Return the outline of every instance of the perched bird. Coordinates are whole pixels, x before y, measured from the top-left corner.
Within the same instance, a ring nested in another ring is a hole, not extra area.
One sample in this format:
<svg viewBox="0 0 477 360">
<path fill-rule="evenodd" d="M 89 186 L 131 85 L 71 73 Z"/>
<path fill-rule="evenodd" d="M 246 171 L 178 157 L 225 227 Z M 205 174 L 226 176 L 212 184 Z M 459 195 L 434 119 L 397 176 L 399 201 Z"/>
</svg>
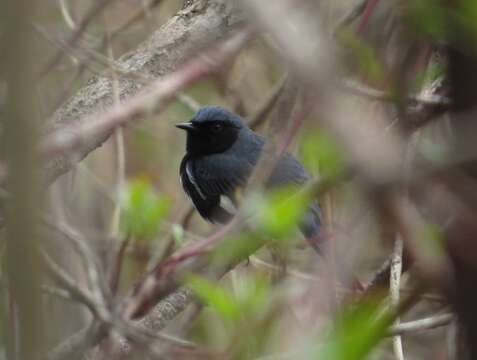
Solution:
<svg viewBox="0 0 477 360">
<path fill-rule="evenodd" d="M 196 209 L 203 218 L 214 223 L 225 223 L 233 216 L 221 204 L 224 196 L 234 204 L 238 203 L 235 197 L 236 190 L 245 186 L 250 175 L 258 160 L 266 139 L 250 129 L 239 116 L 223 108 L 215 106 L 207 106 L 200 109 L 193 117 L 191 121 L 175 125 L 187 132 L 186 153 L 180 165 L 180 177 L 182 185 L 186 193 L 191 199 Z M 284 153 L 278 160 L 266 184 L 270 188 L 280 186 L 294 184 L 302 185 L 309 180 L 309 176 L 299 161 L 292 154 Z M 309 206 L 299 226 L 301 231 L 316 251 L 321 252 L 319 245 L 316 241 L 320 228 L 320 210 L 317 203 L 313 202 Z"/>
</svg>

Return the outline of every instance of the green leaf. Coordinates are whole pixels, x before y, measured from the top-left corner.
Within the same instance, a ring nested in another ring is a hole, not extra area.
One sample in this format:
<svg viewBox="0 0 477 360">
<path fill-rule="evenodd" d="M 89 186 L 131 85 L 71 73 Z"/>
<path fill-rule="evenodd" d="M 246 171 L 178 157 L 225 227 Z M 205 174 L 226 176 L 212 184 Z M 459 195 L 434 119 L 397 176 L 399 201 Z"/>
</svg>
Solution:
<svg viewBox="0 0 477 360">
<path fill-rule="evenodd" d="M 149 182 L 143 179 L 136 179 L 127 186 L 125 193 L 124 200 L 123 220 L 121 223 L 123 232 L 135 238 L 148 240 L 154 238 L 157 234 L 159 230 L 161 221 L 167 213 L 169 208 L 169 202 L 167 198 L 157 193 L 153 188 Z"/>
<path fill-rule="evenodd" d="M 352 49 L 351 50 L 359 72 L 374 81 L 379 81 L 384 78 L 385 70 L 378 58 L 375 50 L 355 34 L 349 31 L 343 31 L 339 33 L 339 39 L 342 43 L 344 48 Z"/>
<path fill-rule="evenodd" d="M 234 322 L 238 320 L 240 315 L 240 309 L 232 294 L 224 289 L 199 276 L 191 275 L 187 279 L 187 285 L 207 304 L 215 309 L 224 321 L 230 321 Z"/>
<path fill-rule="evenodd" d="M 182 245 L 184 241 L 184 228 L 179 224 L 173 224 L 172 227 L 172 234 L 173 238 L 177 245 Z"/>
<path fill-rule="evenodd" d="M 211 259 L 211 263 L 215 266 L 219 267 L 230 266 L 230 264 L 235 264 L 246 259 L 249 256 L 255 252 L 269 240 L 259 236 L 254 236 L 257 234 L 239 234 L 228 237 L 221 242 L 214 253 Z"/>
<path fill-rule="evenodd" d="M 314 359 L 339 360 L 356 360 L 365 359 L 384 336 L 386 328 L 390 323 L 390 318 L 388 313 L 383 314 L 382 310 L 377 304 L 371 303 L 366 303 L 350 307 L 342 316 L 335 326 L 330 335 L 327 342 L 319 346 L 313 357 Z"/>
<path fill-rule="evenodd" d="M 429 36 L 437 38 L 442 38 L 442 36 L 447 34 L 448 28 L 447 10 L 445 9 L 437 2 L 433 0 L 414 0 L 408 4 L 407 20 L 418 30 Z"/>
<path fill-rule="evenodd" d="M 321 177 L 334 178 L 340 175 L 344 168 L 344 154 L 338 145 L 334 142 L 332 138 L 322 131 L 317 131 L 306 134 L 303 138 L 300 151 L 304 164 L 311 173 L 315 175 L 319 173 Z"/>
<path fill-rule="evenodd" d="M 257 317 L 264 313 L 264 308 L 270 303 L 271 291 L 270 285 L 266 278 L 258 274 L 252 274 L 240 278 L 236 281 L 235 290 L 236 301 L 239 304 L 240 312 L 246 316 L 252 316 Z"/>
<path fill-rule="evenodd" d="M 258 227 L 265 235 L 277 239 L 283 238 L 291 233 L 296 227 L 304 213 L 308 202 L 306 196 L 298 191 L 297 187 L 290 186 L 272 190 L 264 194 L 260 194 L 251 197 L 247 206 L 252 212 L 257 214 Z"/>
</svg>

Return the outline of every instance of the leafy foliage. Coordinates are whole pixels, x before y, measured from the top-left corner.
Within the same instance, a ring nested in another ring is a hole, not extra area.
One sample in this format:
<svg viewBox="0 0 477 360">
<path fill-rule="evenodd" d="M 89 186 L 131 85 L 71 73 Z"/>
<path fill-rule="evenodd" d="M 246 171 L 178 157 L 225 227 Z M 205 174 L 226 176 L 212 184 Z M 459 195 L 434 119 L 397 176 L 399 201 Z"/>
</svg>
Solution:
<svg viewBox="0 0 477 360">
<path fill-rule="evenodd" d="M 354 360 L 365 359 L 385 334 L 386 327 L 389 325 L 389 318 L 385 312 L 383 316 L 382 310 L 377 304 L 368 302 L 349 307 L 342 312 L 341 317 L 335 324 L 334 327 L 325 343 L 319 346 L 313 358 L 317 359 L 338 360 Z"/>
<path fill-rule="evenodd" d="M 262 200 L 259 204 L 258 211 L 258 219 L 260 230 L 264 233 L 276 239 L 283 238 L 288 235 L 294 230 L 298 222 L 303 215 L 307 205 L 307 199 L 303 194 L 299 193 L 296 187 L 291 186 L 270 191 Z"/>
<path fill-rule="evenodd" d="M 201 327 L 208 331 L 201 331 L 202 335 L 204 332 L 215 334 L 219 331 L 224 343 L 229 345 L 233 352 L 232 359 L 247 359 L 253 356 L 259 356 L 264 350 L 268 340 L 272 334 L 273 322 L 271 317 L 274 307 L 273 292 L 267 280 L 260 275 L 248 274 L 236 279 L 233 289 L 228 289 L 218 284 L 214 284 L 204 278 L 193 276 L 189 277 L 188 285 L 192 288 L 203 302 L 210 307 L 212 311 L 219 315 L 220 323 L 210 321 L 213 317 L 209 314 L 206 319 L 202 319 Z"/>
<path fill-rule="evenodd" d="M 156 236 L 160 228 L 161 221 L 167 213 L 169 208 L 169 200 L 155 191 L 149 182 L 144 179 L 138 179 L 128 184 L 124 198 L 124 209 L 122 223 L 121 223 L 123 233 L 138 239 L 150 240 Z"/>
<path fill-rule="evenodd" d="M 337 144 L 324 131 L 314 131 L 306 134 L 302 140 L 301 151 L 301 156 L 306 167 L 308 169 L 314 174 L 320 174 L 320 176 L 332 179 L 338 176 L 343 171 L 344 165 L 344 154 Z"/>
</svg>

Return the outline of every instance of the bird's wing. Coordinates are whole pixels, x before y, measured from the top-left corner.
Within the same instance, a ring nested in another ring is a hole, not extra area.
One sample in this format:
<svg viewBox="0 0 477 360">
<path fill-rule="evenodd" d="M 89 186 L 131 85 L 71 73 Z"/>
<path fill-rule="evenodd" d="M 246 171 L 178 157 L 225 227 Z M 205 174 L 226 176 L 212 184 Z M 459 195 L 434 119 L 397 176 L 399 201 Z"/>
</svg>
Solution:
<svg viewBox="0 0 477 360">
<path fill-rule="evenodd" d="M 272 187 L 276 186 L 293 185 L 300 185 L 306 182 L 309 178 L 309 176 L 299 161 L 292 155 L 288 153 L 284 153 L 278 161 L 267 183 L 268 186 Z"/>
<path fill-rule="evenodd" d="M 196 209 L 203 218 L 212 222 L 225 223 L 232 217 L 230 213 L 223 209 L 220 205 L 220 195 L 206 195 L 199 186 L 197 179 L 194 173 L 194 160 L 186 156 L 182 161 L 180 168 L 180 177 L 183 188 L 186 193 L 191 199 Z"/>
<path fill-rule="evenodd" d="M 225 223 L 232 217 L 231 213 L 222 206 L 224 196 L 229 197 L 234 203 L 236 190 L 246 184 L 247 177 L 252 169 L 251 165 L 229 155 L 218 154 L 204 157 L 194 158 L 185 157 L 182 162 L 180 171 L 182 184 L 186 192 L 193 202 L 195 207 L 203 218 L 213 222 Z"/>
<path fill-rule="evenodd" d="M 194 161 L 194 173 L 201 190 L 205 196 L 209 196 L 222 195 L 233 196 L 237 189 L 245 186 L 248 178 L 254 166 L 249 162 L 240 158 L 226 154 L 215 154 L 199 158 Z"/>
</svg>

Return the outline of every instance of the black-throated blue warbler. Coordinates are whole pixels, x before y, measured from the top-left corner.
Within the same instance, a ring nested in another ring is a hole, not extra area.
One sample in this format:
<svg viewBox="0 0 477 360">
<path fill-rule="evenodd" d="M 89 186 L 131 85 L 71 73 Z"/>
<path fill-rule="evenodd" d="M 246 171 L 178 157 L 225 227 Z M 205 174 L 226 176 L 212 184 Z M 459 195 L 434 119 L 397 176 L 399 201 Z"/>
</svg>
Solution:
<svg viewBox="0 0 477 360">
<path fill-rule="evenodd" d="M 184 190 L 191 199 L 199 214 L 205 219 L 212 222 L 221 223 L 227 222 L 232 216 L 221 204 L 221 198 L 226 197 L 236 205 L 235 191 L 245 186 L 250 175 L 258 160 L 266 139 L 253 131 L 248 127 L 241 117 L 223 108 L 215 106 L 208 106 L 200 109 L 189 122 L 175 125 L 187 132 L 186 153 L 180 165 L 180 177 Z M 294 184 L 301 185 L 309 180 L 309 176 L 299 161 L 292 154 L 284 153 L 278 160 L 266 184 L 267 188 Z M 299 226 L 303 234 L 316 251 L 321 252 L 317 240 L 320 229 L 320 210 L 317 203 L 313 202 L 308 207 Z"/>
</svg>

